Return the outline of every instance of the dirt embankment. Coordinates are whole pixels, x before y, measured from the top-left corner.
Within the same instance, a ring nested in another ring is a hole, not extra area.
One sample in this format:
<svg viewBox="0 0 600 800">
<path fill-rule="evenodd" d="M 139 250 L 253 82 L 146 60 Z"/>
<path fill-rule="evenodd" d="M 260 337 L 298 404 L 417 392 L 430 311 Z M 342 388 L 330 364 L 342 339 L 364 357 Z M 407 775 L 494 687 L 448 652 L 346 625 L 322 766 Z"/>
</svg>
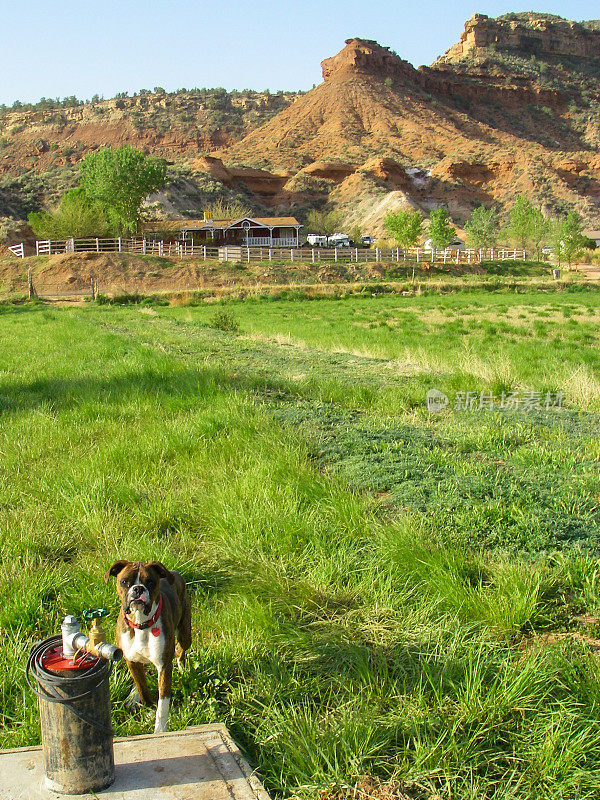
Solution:
<svg viewBox="0 0 600 800">
<path fill-rule="evenodd" d="M 189 290 L 210 291 L 216 294 L 234 287 L 286 286 L 306 283 L 315 284 L 328 284 L 383 279 L 387 265 L 374 263 L 345 264 L 332 262 L 324 264 L 256 263 L 234 265 L 202 260 L 134 256 L 129 254 L 76 253 L 55 255 L 50 257 L 33 257 L 22 260 L 8 255 L 0 259 L 0 297 L 27 293 L 27 272 L 30 267 L 35 290 L 42 295 L 80 295 L 91 291 L 92 282 L 97 281 L 99 292 L 103 294 L 139 293 L 144 294 Z"/>
</svg>

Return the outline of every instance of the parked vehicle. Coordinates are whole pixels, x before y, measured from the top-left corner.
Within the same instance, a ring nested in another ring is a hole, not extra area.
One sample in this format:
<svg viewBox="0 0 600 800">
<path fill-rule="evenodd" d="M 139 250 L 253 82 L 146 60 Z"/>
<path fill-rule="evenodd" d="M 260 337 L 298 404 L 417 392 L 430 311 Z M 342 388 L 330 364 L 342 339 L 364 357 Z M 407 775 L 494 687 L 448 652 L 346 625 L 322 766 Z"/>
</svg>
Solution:
<svg viewBox="0 0 600 800">
<path fill-rule="evenodd" d="M 312 247 L 327 247 L 328 243 L 328 238 L 326 235 L 312 234 L 308 234 L 307 239 L 307 243 Z"/>
<path fill-rule="evenodd" d="M 350 247 L 350 239 L 348 235 L 340 233 L 336 233 L 328 237 L 328 246 L 336 248 L 337 247 Z"/>
<path fill-rule="evenodd" d="M 368 235 L 366 235 L 361 237 L 360 241 L 360 245 L 364 247 L 369 247 L 374 244 L 375 244 L 376 240 L 376 238 L 372 236 Z"/>
</svg>

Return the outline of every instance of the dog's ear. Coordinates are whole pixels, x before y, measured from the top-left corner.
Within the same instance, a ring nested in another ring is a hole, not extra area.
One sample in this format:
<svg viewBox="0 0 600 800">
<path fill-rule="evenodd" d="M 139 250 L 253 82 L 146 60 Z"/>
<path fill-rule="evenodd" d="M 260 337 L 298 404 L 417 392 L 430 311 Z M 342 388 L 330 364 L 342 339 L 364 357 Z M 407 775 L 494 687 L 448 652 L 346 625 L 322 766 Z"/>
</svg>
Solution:
<svg viewBox="0 0 600 800">
<path fill-rule="evenodd" d="M 153 569 L 162 578 L 166 578 L 171 585 L 174 581 L 174 576 L 160 561 L 154 561 L 147 564 L 147 568 Z"/>
<path fill-rule="evenodd" d="M 107 583 L 110 577 L 116 577 L 121 570 L 130 562 L 126 560 L 120 560 L 115 562 L 105 574 L 104 577 L 104 581 Z"/>
</svg>

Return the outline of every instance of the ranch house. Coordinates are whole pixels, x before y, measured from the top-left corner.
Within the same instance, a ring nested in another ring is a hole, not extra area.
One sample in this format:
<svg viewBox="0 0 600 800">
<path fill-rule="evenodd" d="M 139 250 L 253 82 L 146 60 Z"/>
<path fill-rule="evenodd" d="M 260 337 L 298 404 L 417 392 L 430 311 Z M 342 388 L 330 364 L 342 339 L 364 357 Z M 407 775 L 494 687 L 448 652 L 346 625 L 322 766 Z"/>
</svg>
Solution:
<svg viewBox="0 0 600 800">
<path fill-rule="evenodd" d="M 302 226 L 293 216 L 277 217 L 244 217 L 237 219 L 213 219 L 205 213 L 203 220 L 182 220 L 180 224 L 181 239 L 185 241 L 214 246 L 238 245 L 251 247 L 255 246 L 278 247 L 298 247 L 300 243 L 300 230 Z"/>
</svg>

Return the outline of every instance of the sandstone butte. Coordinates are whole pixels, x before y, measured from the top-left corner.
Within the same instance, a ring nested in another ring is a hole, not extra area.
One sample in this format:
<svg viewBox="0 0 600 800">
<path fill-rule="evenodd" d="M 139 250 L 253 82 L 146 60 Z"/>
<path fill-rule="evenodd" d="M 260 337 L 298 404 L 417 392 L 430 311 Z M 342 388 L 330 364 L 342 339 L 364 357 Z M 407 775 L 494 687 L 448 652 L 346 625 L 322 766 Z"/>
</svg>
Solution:
<svg viewBox="0 0 600 800">
<path fill-rule="evenodd" d="M 64 109 L 60 117 L 42 110 L 10 111 L 4 115 L 0 173 L 5 184 L 25 169 L 47 181 L 59 169 L 73 169 L 85 153 L 105 144 L 129 143 L 163 156 L 181 168 L 178 179 L 162 194 L 151 199 L 158 213 L 199 212 L 206 201 L 207 180 L 213 196 L 221 190 L 225 199 L 241 198 L 257 212 L 304 214 L 314 204 L 341 209 L 347 225 L 357 224 L 377 234 L 386 211 L 409 205 L 427 210 L 444 202 L 459 226 L 477 203 L 506 208 L 520 191 L 554 212 L 576 207 L 590 227 L 600 227 L 600 22 L 577 23 L 547 14 L 508 14 L 494 20 L 478 13 L 468 20 L 460 40 L 430 66 L 417 68 L 374 41 L 351 37 L 338 54 L 322 62 L 323 81 L 307 93 L 232 97 L 217 117 L 203 104 L 193 100 L 193 93 L 153 93 Z M 169 120 L 157 127 L 156 119 Z"/>
</svg>

